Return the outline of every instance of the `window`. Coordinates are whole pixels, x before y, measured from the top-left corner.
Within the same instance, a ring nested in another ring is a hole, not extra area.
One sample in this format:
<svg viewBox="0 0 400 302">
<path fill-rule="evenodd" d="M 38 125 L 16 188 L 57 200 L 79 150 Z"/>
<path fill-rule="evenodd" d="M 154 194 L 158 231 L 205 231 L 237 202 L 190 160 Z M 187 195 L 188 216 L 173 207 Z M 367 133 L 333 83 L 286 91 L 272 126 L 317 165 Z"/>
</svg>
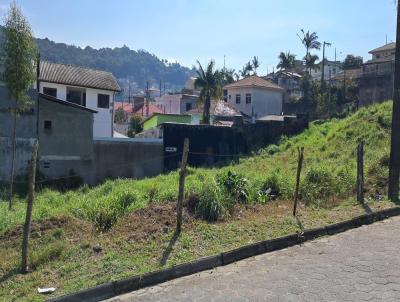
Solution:
<svg viewBox="0 0 400 302">
<path fill-rule="evenodd" d="M 223 90 L 223 99 L 226 103 L 228 101 L 228 97 L 227 90 Z"/>
<path fill-rule="evenodd" d="M 45 120 L 44 123 L 44 129 L 47 130 L 51 130 L 52 126 L 52 122 L 48 120 Z"/>
<path fill-rule="evenodd" d="M 229 101 L 231 99 L 231 95 L 229 95 Z"/>
<path fill-rule="evenodd" d="M 247 94 L 246 95 L 246 104 L 250 104 L 251 102 L 251 94 L 249 93 Z"/>
<path fill-rule="evenodd" d="M 105 94 L 98 94 L 98 100 L 97 107 L 99 108 L 103 108 L 108 109 L 109 107 L 109 102 L 110 96 Z"/>
<path fill-rule="evenodd" d="M 86 106 L 86 93 L 85 89 L 80 88 L 68 87 L 67 88 L 67 101 L 73 103 L 83 106 Z"/>
<path fill-rule="evenodd" d="M 241 102 L 241 95 L 240 94 L 236 94 L 236 104 L 240 104 Z"/>
<path fill-rule="evenodd" d="M 186 111 L 188 111 L 192 109 L 192 104 L 190 103 L 186 103 Z"/>
<path fill-rule="evenodd" d="M 43 88 L 43 93 L 45 94 L 56 98 L 57 96 L 57 90 L 56 88 L 44 87 Z"/>
</svg>

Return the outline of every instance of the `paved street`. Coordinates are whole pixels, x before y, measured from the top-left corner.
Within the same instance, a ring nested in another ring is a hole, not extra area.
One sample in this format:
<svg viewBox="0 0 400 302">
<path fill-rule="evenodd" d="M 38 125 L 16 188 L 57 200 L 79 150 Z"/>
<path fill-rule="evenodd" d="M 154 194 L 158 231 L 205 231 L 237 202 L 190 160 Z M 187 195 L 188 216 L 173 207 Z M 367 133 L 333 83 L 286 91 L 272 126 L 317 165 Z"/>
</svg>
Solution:
<svg viewBox="0 0 400 302">
<path fill-rule="evenodd" d="M 400 216 L 382 222 L 352 230 L 333 236 L 324 238 L 279 251 L 254 257 L 223 267 L 178 279 L 108 300 L 113 302 L 132 301 L 278 301 L 400 301 Z"/>
</svg>

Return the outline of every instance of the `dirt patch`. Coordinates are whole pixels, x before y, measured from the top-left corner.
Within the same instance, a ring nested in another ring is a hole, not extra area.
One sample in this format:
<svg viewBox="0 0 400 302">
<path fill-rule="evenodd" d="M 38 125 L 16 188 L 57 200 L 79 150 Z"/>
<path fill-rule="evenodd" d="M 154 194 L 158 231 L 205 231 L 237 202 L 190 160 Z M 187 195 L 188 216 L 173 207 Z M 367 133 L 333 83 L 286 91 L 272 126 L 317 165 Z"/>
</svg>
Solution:
<svg viewBox="0 0 400 302">
<path fill-rule="evenodd" d="M 146 208 L 141 209 L 125 216 L 120 219 L 118 223 L 114 226 L 110 232 L 110 237 L 114 234 L 126 234 L 129 242 L 141 242 L 156 238 L 163 233 L 167 233 L 172 230 L 175 230 L 176 222 L 176 203 L 167 202 L 166 203 L 152 204 Z M 183 212 L 183 225 L 187 224 L 196 219 L 184 207 Z"/>
<path fill-rule="evenodd" d="M 78 235 L 83 232 L 84 228 L 84 232 L 91 231 L 91 225 L 75 218 L 70 216 L 62 216 L 58 217 L 53 217 L 46 219 L 38 221 L 33 221 L 31 225 L 31 238 L 41 237 L 46 231 L 58 228 L 66 229 L 70 233 Z M 23 225 L 19 225 L 6 231 L 0 235 L 0 241 L 14 239 L 22 236 L 23 230 Z"/>
</svg>

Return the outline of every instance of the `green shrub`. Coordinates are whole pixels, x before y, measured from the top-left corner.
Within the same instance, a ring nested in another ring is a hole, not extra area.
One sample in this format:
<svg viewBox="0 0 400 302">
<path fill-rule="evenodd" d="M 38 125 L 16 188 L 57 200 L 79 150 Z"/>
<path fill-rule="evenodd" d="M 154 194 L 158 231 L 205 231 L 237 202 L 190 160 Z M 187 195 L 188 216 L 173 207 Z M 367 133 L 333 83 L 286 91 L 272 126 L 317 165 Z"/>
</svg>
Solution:
<svg viewBox="0 0 400 302">
<path fill-rule="evenodd" d="M 302 189 L 302 197 L 305 199 L 306 203 L 310 203 L 320 205 L 324 201 L 334 194 L 335 190 L 335 181 L 333 175 L 331 171 L 324 167 L 318 166 L 312 166 L 307 172 L 304 181 Z"/>
<path fill-rule="evenodd" d="M 222 186 L 233 199 L 242 203 L 246 203 L 248 200 L 248 180 L 241 175 L 234 172 L 229 171 L 225 174 L 218 174 L 218 184 Z"/>
<path fill-rule="evenodd" d="M 268 196 L 272 199 L 274 199 L 280 196 L 281 194 L 281 186 L 279 178 L 277 173 L 272 173 L 272 174 L 268 176 L 262 185 L 260 191 L 265 193 L 264 194 Z"/>
<path fill-rule="evenodd" d="M 127 208 L 136 201 L 136 196 L 131 192 L 125 191 L 120 192 L 113 192 L 113 193 L 98 199 L 92 203 L 88 205 L 87 204 L 86 213 L 89 219 L 93 222 L 95 226 L 98 231 L 104 232 L 108 230 L 116 223 L 117 219 L 125 213 Z"/>
<path fill-rule="evenodd" d="M 272 155 L 280 151 L 279 147 L 277 145 L 273 144 L 269 145 L 266 149 L 265 147 L 265 151 L 268 155 Z"/>
<path fill-rule="evenodd" d="M 228 213 L 229 209 L 226 202 L 224 202 L 223 195 L 220 189 L 216 185 L 215 183 L 208 183 L 204 184 L 198 196 L 198 201 L 195 212 L 196 214 L 206 220 L 211 222 L 219 220 L 224 218 Z"/>
</svg>

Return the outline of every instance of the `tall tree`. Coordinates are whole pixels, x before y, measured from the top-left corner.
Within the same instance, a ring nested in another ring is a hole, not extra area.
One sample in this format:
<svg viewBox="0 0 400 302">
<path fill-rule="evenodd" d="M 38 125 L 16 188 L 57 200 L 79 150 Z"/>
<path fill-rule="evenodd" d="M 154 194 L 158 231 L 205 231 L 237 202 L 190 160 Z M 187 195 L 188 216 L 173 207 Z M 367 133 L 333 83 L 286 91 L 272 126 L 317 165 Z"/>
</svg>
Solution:
<svg viewBox="0 0 400 302">
<path fill-rule="evenodd" d="M 26 106 L 29 100 L 27 93 L 35 78 L 34 60 L 37 53 L 37 49 L 33 39 L 33 35 L 30 26 L 28 22 L 15 2 L 12 2 L 5 20 L 4 28 L 5 34 L 5 42 L 4 46 L 5 52 L 5 79 L 10 95 L 14 100 L 13 116 L 12 153 L 10 177 L 9 208 L 12 208 L 13 185 L 14 179 L 16 144 L 16 138 L 17 116 L 20 111 Z"/>
<path fill-rule="evenodd" d="M 257 56 L 254 56 L 251 63 L 253 71 L 254 71 L 254 75 L 257 75 L 257 69 L 259 68 L 260 64 L 259 60 Z"/>
<path fill-rule="evenodd" d="M 392 118 L 391 141 L 390 159 L 389 172 L 389 185 L 388 196 L 390 200 L 394 202 L 398 202 L 399 196 L 399 188 L 400 166 L 400 11 L 397 6 L 397 28 L 396 41 L 395 68 L 394 91 L 393 101 Z"/>
<path fill-rule="evenodd" d="M 293 69 L 295 66 L 295 55 L 289 52 L 283 53 L 285 52 L 281 52 L 279 56 L 278 55 L 279 61 L 277 68 L 281 69 L 289 70 Z"/>
<path fill-rule="evenodd" d="M 305 32 L 302 28 L 301 30 L 301 34 L 303 35 L 297 34 L 306 50 L 306 54 L 305 55 L 304 60 L 310 59 L 311 57 L 310 51 L 313 49 L 318 50 L 321 48 L 321 44 L 318 40 L 318 36 L 316 32 L 309 33 L 311 32 L 309 31 Z M 311 68 L 310 71 L 311 73 Z"/>
<path fill-rule="evenodd" d="M 220 97 L 221 87 L 220 85 L 221 81 L 221 74 L 218 70 L 214 69 L 215 63 L 212 59 L 208 64 L 206 70 L 204 70 L 200 62 L 197 61 L 198 64 L 197 77 L 194 84 L 196 88 L 200 88 L 200 97 L 204 104 L 203 117 L 203 124 L 210 124 L 210 112 L 211 98 L 216 98 Z"/>
<path fill-rule="evenodd" d="M 363 58 L 359 56 L 355 56 L 351 54 L 348 54 L 345 59 L 343 63 L 343 69 L 347 70 L 350 69 L 360 68 L 363 63 Z"/>
</svg>

